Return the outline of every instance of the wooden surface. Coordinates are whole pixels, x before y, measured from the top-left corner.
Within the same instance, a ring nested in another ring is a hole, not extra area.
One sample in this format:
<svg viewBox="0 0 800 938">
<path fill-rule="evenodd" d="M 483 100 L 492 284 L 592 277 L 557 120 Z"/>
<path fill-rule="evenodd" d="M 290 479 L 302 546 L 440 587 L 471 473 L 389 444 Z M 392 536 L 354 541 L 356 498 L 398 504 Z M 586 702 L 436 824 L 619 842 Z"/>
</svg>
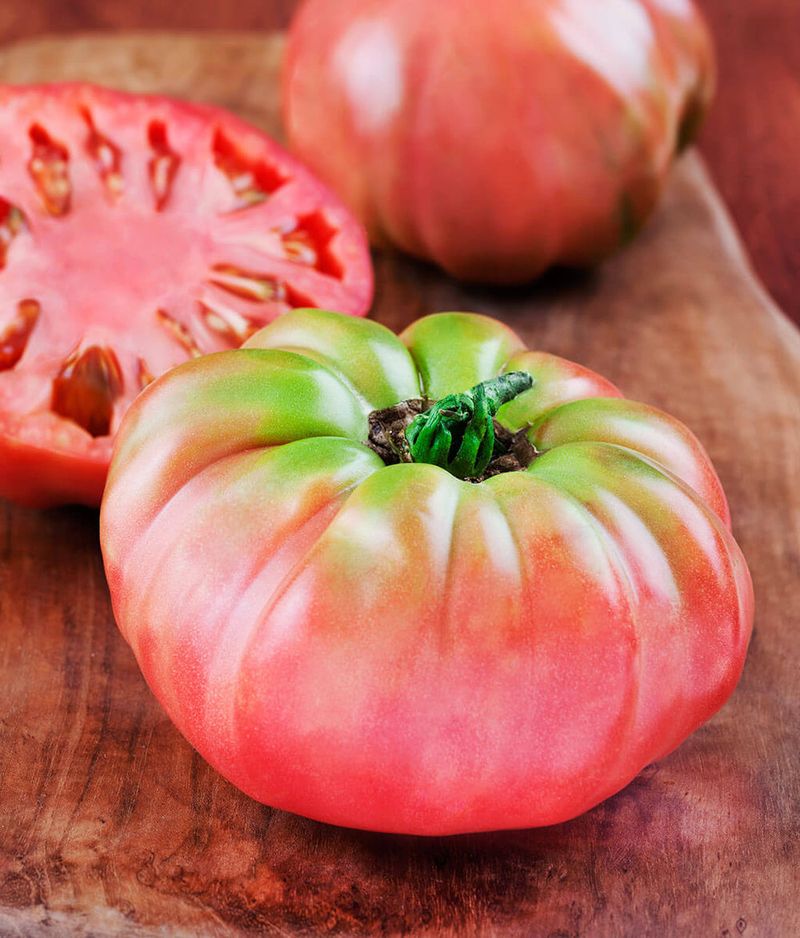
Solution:
<svg viewBox="0 0 800 938">
<path fill-rule="evenodd" d="M 700 0 L 714 33 L 719 53 L 719 88 L 716 102 L 702 135 L 702 149 L 727 205 L 730 209 L 759 275 L 785 312 L 800 325 L 800 184 L 797 171 L 800 161 L 800 1 L 796 0 Z"/>
<path fill-rule="evenodd" d="M 635 245 L 594 276 L 552 276 L 537 288 L 499 292 L 461 288 L 433 270 L 387 254 L 378 257 L 376 315 L 397 329 L 421 313 L 457 307 L 499 315 L 537 347 L 584 361 L 636 397 L 668 409 L 686 421 L 709 447 L 729 494 L 738 538 L 752 567 L 757 597 L 756 628 L 744 676 L 733 698 L 714 720 L 616 797 L 571 823 L 546 829 L 446 839 L 391 837 L 332 828 L 255 804 L 223 781 L 182 741 L 151 696 L 112 621 L 97 542 L 97 513 L 75 509 L 36 512 L 0 505 L 0 935 L 88 935 L 369 934 L 555 936 L 787 936 L 800 933 L 800 804 L 798 670 L 800 666 L 800 489 L 800 337 L 753 280 L 729 222 L 698 160 L 692 155 L 677 170 L 662 210 Z M 0 53 L 1 80 L 85 78 L 141 90 L 160 90 L 226 105 L 275 132 L 277 45 L 263 37 L 151 37 L 37 42 Z"/>
<path fill-rule="evenodd" d="M 800 161 L 800 4 L 797 0 L 697 0 L 713 27 L 719 55 L 720 79 L 716 103 L 702 137 L 702 149 L 761 278 L 788 315 L 800 324 L 800 186 L 796 179 Z M 268 30 L 285 27 L 300 0 L 238 0 L 234 3 L 221 3 L 217 0 L 138 0 L 134 4 L 128 0 L 5 0 L 0 3 L 0 44 L 49 32 L 64 34 L 76 31 L 138 29 Z"/>
</svg>

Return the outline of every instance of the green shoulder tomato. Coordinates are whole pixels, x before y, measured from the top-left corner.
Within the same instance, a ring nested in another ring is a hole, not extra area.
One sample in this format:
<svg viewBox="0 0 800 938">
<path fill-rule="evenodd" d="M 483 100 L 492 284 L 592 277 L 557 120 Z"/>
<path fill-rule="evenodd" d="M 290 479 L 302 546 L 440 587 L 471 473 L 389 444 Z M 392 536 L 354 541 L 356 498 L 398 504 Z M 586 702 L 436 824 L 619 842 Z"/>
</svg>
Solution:
<svg viewBox="0 0 800 938">
<path fill-rule="evenodd" d="M 447 313 L 422 318 L 398 337 L 379 324 L 316 310 L 290 312 L 251 338 L 242 350 L 217 353 L 182 365 L 156 381 L 133 403 L 119 434 L 101 515 L 103 552 L 117 620 L 155 694 L 182 733 L 223 776 L 262 802 L 332 823 L 385 831 L 440 834 L 551 824 L 576 816 L 625 786 L 648 763 L 668 753 L 720 707 L 738 682 L 751 630 L 753 603 L 749 572 L 729 529 L 728 507 L 717 476 L 700 443 L 683 424 L 654 408 L 624 399 L 608 381 L 579 365 L 527 348 L 507 326 L 478 315 Z M 454 424 L 468 388 L 515 371 L 531 376 L 524 389 L 498 409 L 497 445 L 526 450 L 518 466 L 471 482 L 404 452 L 387 463 L 367 442 L 379 414 L 409 400 L 419 411 L 452 394 L 460 404 L 443 408 L 457 447 L 469 436 Z"/>
</svg>

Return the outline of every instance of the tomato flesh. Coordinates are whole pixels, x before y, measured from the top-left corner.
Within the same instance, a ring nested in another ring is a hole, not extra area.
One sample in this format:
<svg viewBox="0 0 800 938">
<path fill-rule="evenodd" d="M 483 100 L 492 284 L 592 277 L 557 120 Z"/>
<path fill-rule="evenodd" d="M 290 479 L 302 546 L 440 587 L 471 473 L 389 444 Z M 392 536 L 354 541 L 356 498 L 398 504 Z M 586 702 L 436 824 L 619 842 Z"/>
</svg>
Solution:
<svg viewBox="0 0 800 938">
<path fill-rule="evenodd" d="M 363 231 L 338 201 L 299 164 L 262 133 L 220 110 L 153 97 L 131 96 L 84 84 L 0 89 L 0 495 L 34 506 L 69 501 L 99 504 L 116 426 L 132 400 L 152 379 L 190 357 L 237 346 L 277 316 L 297 306 L 337 305 L 349 314 L 365 315 L 372 296 L 372 272 Z"/>
</svg>

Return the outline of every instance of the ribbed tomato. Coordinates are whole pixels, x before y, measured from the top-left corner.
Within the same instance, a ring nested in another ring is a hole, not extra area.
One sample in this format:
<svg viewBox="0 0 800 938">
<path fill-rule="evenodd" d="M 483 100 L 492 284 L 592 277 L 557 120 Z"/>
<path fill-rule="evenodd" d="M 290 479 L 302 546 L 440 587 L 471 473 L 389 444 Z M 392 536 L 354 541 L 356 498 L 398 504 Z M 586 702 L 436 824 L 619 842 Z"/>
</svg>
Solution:
<svg viewBox="0 0 800 938">
<path fill-rule="evenodd" d="M 220 110 L 156 97 L 131 96 L 83 84 L 0 88 L 0 495 L 34 506 L 69 501 L 99 504 L 115 431 L 131 400 L 156 376 L 180 362 L 205 352 L 234 347 L 276 316 L 296 306 L 334 305 L 351 314 L 365 314 L 372 296 L 371 266 L 362 230 L 333 195 L 263 133 Z"/>
<path fill-rule="evenodd" d="M 494 282 L 524 281 L 554 264 L 592 265 L 632 237 L 653 209 L 674 155 L 695 134 L 711 95 L 713 60 L 708 31 L 690 0 L 306 0 L 291 28 L 284 79 L 284 102 L 287 130 L 292 146 L 361 216 L 376 239 L 388 238 L 410 253 L 433 260 L 457 277 Z"/>
<path fill-rule="evenodd" d="M 730 532 L 727 502 L 709 459 L 692 433 L 667 414 L 623 398 L 608 380 L 555 356 L 527 350 L 513 332 L 490 318 L 444 313 L 419 320 L 398 338 L 377 323 L 307 309 L 290 313 L 250 338 L 245 348 L 188 362 L 160 379 L 135 401 L 121 427 L 101 513 L 101 542 L 116 618 L 149 684 L 182 733 L 227 778 L 258 800 L 329 822 L 384 831 L 437 834 L 550 824 L 575 816 L 622 788 L 648 763 L 668 753 L 724 703 L 740 675 L 752 624 L 752 587 L 745 562 Z"/>
</svg>

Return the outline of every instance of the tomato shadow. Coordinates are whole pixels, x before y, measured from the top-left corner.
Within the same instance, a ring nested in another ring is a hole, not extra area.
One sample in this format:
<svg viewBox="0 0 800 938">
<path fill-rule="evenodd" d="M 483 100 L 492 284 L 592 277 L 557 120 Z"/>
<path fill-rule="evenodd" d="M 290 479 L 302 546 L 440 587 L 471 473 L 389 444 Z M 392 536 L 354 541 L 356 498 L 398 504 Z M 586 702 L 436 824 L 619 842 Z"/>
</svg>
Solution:
<svg viewBox="0 0 800 938">
<path fill-rule="evenodd" d="M 513 934 L 593 934 L 588 924 L 593 921 L 599 934 L 635 934 L 621 925 L 630 919 L 632 897 L 640 897 L 636 920 L 659 921 L 676 909 L 663 904 L 664 883 L 682 884 L 673 897 L 695 915 L 697 902 L 716 909 L 719 896 L 709 884 L 709 857 L 727 855 L 736 839 L 769 814 L 769 788 L 757 763 L 748 768 L 730 758 L 730 725 L 713 720 L 667 757 L 647 767 L 620 792 L 573 820 L 549 827 L 440 837 L 390 835 L 343 829 L 264 809 L 270 836 L 296 845 L 289 862 L 271 864 L 287 886 L 285 909 L 306 926 L 322 924 L 313 919 L 315 909 L 322 907 L 339 932 L 351 934 L 427 932 L 501 934 L 509 926 Z M 736 881 L 739 873 L 732 862 L 728 874 Z M 784 851 L 792 849 L 787 836 Z"/>
<path fill-rule="evenodd" d="M 560 267 L 552 268 L 535 281 L 521 285 L 505 286 L 466 283 L 447 276 L 432 264 L 401 254 L 393 249 L 380 249 L 373 252 L 376 275 L 376 291 L 371 316 L 396 331 L 400 331 L 421 316 L 434 312 L 455 310 L 476 312 L 500 318 L 512 326 L 531 323 L 557 304 L 580 310 L 589 305 L 583 302 L 597 292 L 602 274 L 599 269 L 591 270 Z"/>
<path fill-rule="evenodd" d="M 0 562 L 15 588 L 9 593 L 9 599 L 22 598 L 19 580 L 30 581 L 29 588 L 35 591 L 43 586 L 68 593 L 74 588 L 75 572 L 78 566 L 89 565 L 102 577 L 102 563 L 99 544 L 99 515 L 98 510 L 79 506 L 71 506 L 43 509 L 25 508 L 0 499 Z M 34 575 L 38 571 L 47 571 L 47 577 Z"/>
<path fill-rule="evenodd" d="M 425 927 L 454 928 L 472 926 L 478 921 L 497 926 L 510 913 L 520 920 L 531 919 L 545 903 L 554 909 L 563 902 L 568 906 L 580 893 L 591 904 L 599 899 L 598 870 L 616 867 L 623 875 L 637 862 L 636 855 L 662 849 L 657 836 L 659 805 L 657 787 L 650 784 L 658 769 L 650 766 L 622 792 L 574 820 L 549 827 L 432 837 L 385 834 L 341 828 L 265 808 L 267 842 L 296 845 L 288 858 L 268 857 L 268 862 L 285 884 L 284 909 L 290 922 L 307 928 L 335 920 L 346 933 L 371 934 L 376 928 L 395 934 Z M 324 910 L 326 918 L 318 918 L 318 910 Z"/>
</svg>

